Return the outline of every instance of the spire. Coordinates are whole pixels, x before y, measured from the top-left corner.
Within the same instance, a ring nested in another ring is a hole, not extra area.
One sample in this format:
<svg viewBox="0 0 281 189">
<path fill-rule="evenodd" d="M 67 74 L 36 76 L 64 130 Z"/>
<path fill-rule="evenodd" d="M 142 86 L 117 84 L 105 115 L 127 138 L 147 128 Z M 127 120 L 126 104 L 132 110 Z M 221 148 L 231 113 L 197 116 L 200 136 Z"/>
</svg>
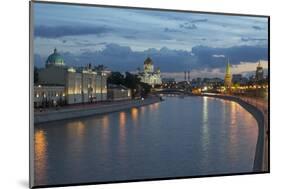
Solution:
<svg viewBox="0 0 281 189">
<path fill-rule="evenodd" d="M 226 68 L 226 70 L 224 82 L 226 88 L 229 89 L 230 89 L 230 88 L 232 84 L 232 78 L 230 68 L 229 58 L 228 60 Z"/>
<path fill-rule="evenodd" d="M 54 52 L 55 53 L 57 53 L 57 49 L 55 47 Z"/>
<path fill-rule="evenodd" d="M 261 61 L 259 59 L 258 67 L 263 67 L 261 65 Z"/>
<path fill-rule="evenodd" d="M 229 74 L 227 75 L 232 74 L 230 72 L 230 68 L 229 57 L 228 60 L 226 68 L 226 74 Z"/>
</svg>

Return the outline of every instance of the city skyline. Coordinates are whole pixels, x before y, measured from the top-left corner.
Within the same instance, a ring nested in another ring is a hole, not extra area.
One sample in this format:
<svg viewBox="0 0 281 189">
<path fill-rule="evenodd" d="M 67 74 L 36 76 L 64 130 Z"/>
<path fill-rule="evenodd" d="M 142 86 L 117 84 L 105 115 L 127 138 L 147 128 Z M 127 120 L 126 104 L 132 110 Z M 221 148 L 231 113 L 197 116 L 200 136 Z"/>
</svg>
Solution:
<svg viewBox="0 0 281 189">
<path fill-rule="evenodd" d="M 267 18 L 259 17 L 236 16 L 204 14 L 185 12 L 167 12 L 152 10 L 119 9 L 113 8 L 54 5 L 44 5 L 44 10 L 39 2 L 34 9 L 35 13 L 40 12 L 34 21 L 35 51 L 34 50 L 35 65 L 39 67 L 43 67 L 47 57 L 53 50 L 56 47 L 64 58 L 68 66 L 81 66 L 89 63 L 96 64 L 103 64 L 112 70 L 121 71 L 135 71 L 140 67 L 147 56 L 151 56 L 156 67 L 160 67 L 163 74 L 168 76 L 175 76 L 175 78 L 183 77 L 183 70 L 193 70 L 194 77 L 208 75 L 208 77 L 223 77 L 227 57 L 233 66 L 233 71 L 239 73 L 245 73 L 255 71 L 258 60 L 262 60 L 262 65 L 266 70 L 268 66 L 267 60 L 268 52 L 268 39 Z M 62 13 L 64 17 L 59 17 Z"/>
</svg>

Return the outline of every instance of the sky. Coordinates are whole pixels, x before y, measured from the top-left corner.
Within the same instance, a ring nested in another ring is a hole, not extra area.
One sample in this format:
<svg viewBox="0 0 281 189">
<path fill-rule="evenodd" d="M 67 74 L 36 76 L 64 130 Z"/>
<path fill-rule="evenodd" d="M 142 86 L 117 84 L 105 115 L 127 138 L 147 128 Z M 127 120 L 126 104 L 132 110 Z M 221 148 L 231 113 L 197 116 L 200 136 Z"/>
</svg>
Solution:
<svg viewBox="0 0 281 189">
<path fill-rule="evenodd" d="M 159 67 L 164 77 L 184 78 L 183 70 L 191 70 L 191 78 L 200 77 L 223 77 L 227 59 L 231 64 L 233 73 L 249 74 L 255 70 L 259 59 L 266 70 L 268 66 L 268 27 L 267 18 L 263 17 L 236 16 L 182 12 L 178 12 L 136 9 L 126 9 L 55 4 L 34 3 L 34 52 L 35 66 L 44 67 L 47 58 L 56 47 L 68 66 L 82 66 L 90 63 L 94 65 L 103 64 L 113 71 L 129 71 L 133 72 L 142 67 L 146 57 L 152 57 L 155 67 Z"/>
</svg>

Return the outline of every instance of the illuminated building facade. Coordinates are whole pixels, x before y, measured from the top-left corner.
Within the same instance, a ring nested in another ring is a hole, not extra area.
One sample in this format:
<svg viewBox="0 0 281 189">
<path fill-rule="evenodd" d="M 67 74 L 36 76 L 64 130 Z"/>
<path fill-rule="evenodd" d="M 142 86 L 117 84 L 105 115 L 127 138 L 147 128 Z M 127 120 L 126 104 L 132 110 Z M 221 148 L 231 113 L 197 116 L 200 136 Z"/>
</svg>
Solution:
<svg viewBox="0 0 281 189">
<path fill-rule="evenodd" d="M 139 72 L 139 76 L 141 80 L 141 82 L 146 83 L 153 86 L 158 84 L 162 84 L 160 69 L 158 67 L 156 71 L 154 71 L 154 67 L 152 59 L 149 56 L 144 62 L 144 68 L 143 72 Z"/>
<path fill-rule="evenodd" d="M 98 70 L 92 69 L 90 63 L 87 67 L 79 68 L 75 68 L 66 66 L 62 57 L 55 48 L 54 52 L 49 56 L 46 62 L 45 68 L 38 72 L 38 86 L 34 86 L 34 93 L 35 101 L 42 98 L 42 102 L 48 101 L 52 101 L 51 105 L 56 105 L 56 100 L 45 94 L 49 94 L 54 88 L 59 86 L 58 91 L 53 93 L 63 94 L 63 99 L 66 104 L 84 103 L 107 100 L 107 78 L 110 72 L 103 70 Z M 60 91 L 62 91 L 61 87 L 63 87 L 63 93 Z M 40 86 L 41 88 L 37 87 Z"/>
<path fill-rule="evenodd" d="M 43 106 L 43 107 L 60 105 L 64 105 L 66 104 L 65 93 L 65 88 L 64 86 L 54 85 L 55 86 L 49 85 L 43 85 L 45 86 L 39 85 L 35 85 L 34 88 L 34 107 L 38 107 Z"/>
</svg>

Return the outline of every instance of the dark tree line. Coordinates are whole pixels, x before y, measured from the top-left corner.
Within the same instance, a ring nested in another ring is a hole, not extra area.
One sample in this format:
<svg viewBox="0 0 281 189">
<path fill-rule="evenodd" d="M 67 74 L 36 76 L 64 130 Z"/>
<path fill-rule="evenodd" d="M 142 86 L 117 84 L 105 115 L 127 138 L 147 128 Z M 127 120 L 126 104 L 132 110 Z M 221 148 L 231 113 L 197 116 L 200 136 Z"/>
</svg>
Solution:
<svg viewBox="0 0 281 189">
<path fill-rule="evenodd" d="M 140 79 L 137 75 L 126 72 L 124 76 L 121 72 L 112 72 L 107 81 L 110 84 L 122 85 L 132 90 L 132 95 L 134 98 L 137 97 L 146 97 L 149 93 L 151 89 L 151 86 L 145 83 L 142 83 Z"/>
<path fill-rule="evenodd" d="M 38 81 L 38 69 L 35 65 L 34 70 L 34 83 L 35 85 Z"/>
</svg>

